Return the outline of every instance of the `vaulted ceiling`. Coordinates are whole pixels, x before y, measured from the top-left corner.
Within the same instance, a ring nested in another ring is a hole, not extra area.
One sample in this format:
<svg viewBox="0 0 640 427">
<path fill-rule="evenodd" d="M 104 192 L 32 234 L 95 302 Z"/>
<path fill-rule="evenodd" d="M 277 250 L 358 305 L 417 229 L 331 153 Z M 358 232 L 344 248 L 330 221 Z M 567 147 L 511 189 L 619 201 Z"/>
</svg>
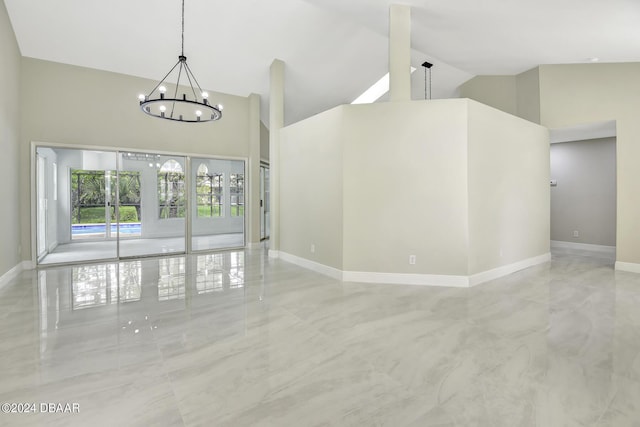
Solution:
<svg viewBox="0 0 640 427">
<path fill-rule="evenodd" d="M 291 123 L 337 105 L 350 102 L 388 71 L 388 9 L 393 0 L 185 0 L 185 54 L 203 89 L 245 96 L 255 92 L 262 96 L 263 118 L 267 117 L 269 66 L 275 57 L 286 62 L 286 123 Z M 433 62 L 432 81 L 434 98 L 454 96 L 459 85 L 477 74 L 516 74 L 541 64 L 589 62 L 592 57 L 604 62 L 640 62 L 640 0 L 403 0 L 412 7 L 412 63 L 418 69 L 413 76 L 413 97 L 419 99 L 424 95 L 422 61 Z M 175 62 L 180 51 L 180 0 L 4 0 L 23 56 L 128 74 L 159 80 Z"/>
</svg>

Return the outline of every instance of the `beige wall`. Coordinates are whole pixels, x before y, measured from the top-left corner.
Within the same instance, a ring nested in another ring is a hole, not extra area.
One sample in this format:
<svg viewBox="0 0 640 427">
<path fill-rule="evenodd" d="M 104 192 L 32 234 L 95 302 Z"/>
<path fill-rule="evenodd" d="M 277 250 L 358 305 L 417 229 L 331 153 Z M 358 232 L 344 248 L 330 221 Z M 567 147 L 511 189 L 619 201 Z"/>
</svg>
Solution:
<svg viewBox="0 0 640 427">
<path fill-rule="evenodd" d="M 557 180 L 557 186 L 551 187 L 551 240 L 611 246 L 615 246 L 616 220 L 616 138 L 602 138 L 591 140 L 551 144 L 551 178 Z M 573 237 L 573 231 L 579 231 L 579 237 Z"/>
<path fill-rule="evenodd" d="M 535 122 L 538 107 L 540 124 L 549 128 L 562 128 L 612 120 L 616 120 L 617 140 L 616 181 L 617 185 L 616 230 L 617 262 L 640 264 L 640 194 L 637 190 L 637 184 L 640 180 L 640 168 L 636 167 L 640 159 L 640 124 L 638 113 L 640 109 L 640 98 L 633 88 L 640 87 L 640 63 L 601 63 L 595 64 L 544 65 L 516 77 L 518 114 Z M 475 94 L 490 94 L 496 86 L 490 83 L 483 87 L 483 77 L 476 77 L 461 87 L 463 95 L 472 88 Z M 492 97 L 476 96 L 477 101 L 493 103 Z M 536 83 L 539 89 L 536 95 Z"/>
<path fill-rule="evenodd" d="M 26 219 L 31 217 L 30 196 L 30 142 L 58 143 L 76 145 L 103 146 L 244 158 L 249 155 L 249 123 L 250 111 L 248 98 L 216 93 L 212 93 L 210 99 L 225 106 L 223 119 L 218 122 L 197 124 L 179 123 L 156 119 L 141 113 L 136 95 L 150 91 L 157 82 L 125 75 L 27 58 L 22 58 L 20 93 L 22 100 L 20 167 L 21 216 Z M 31 234 L 29 221 L 22 221 L 22 234 L 23 259 L 30 259 Z"/>
<path fill-rule="evenodd" d="M 545 128 L 470 100 L 469 99 L 393 102 L 338 107 L 283 129 L 281 133 L 281 251 L 347 272 L 467 276 L 537 257 L 549 252 L 549 138 Z M 415 264 L 409 264 L 409 255 L 415 255 Z M 313 243 L 316 251 L 310 252 Z"/>
<path fill-rule="evenodd" d="M 522 73 L 516 76 L 516 107 L 516 115 L 520 117 L 535 123 L 540 123 L 540 96 L 539 73 L 539 68 L 536 67 L 528 71 Z"/>
<path fill-rule="evenodd" d="M 640 193 L 637 186 L 640 181 L 640 169 L 637 165 L 640 161 L 640 121 L 637 116 L 640 109 L 640 98 L 635 88 L 640 87 L 640 62 L 627 64 L 601 64 L 545 65 L 540 67 L 540 117 L 542 124 L 551 128 L 556 128 L 608 120 L 616 120 L 617 143 L 616 152 L 617 184 L 618 188 L 617 201 L 616 261 L 640 264 Z"/>
<path fill-rule="evenodd" d="M 550 128 L 568 127 L 573 125 L 610 120 L 616 120 L 617 140 L 617 206 L 616 261 L 640 264 L 640 193 L 637 186 L 640 181 L 640 121 L 638 117 L 640 110 L 640 97 L 636 88 L 640 87 L 640 63 L 545 65 L 540 67 L 540 85 L 541 123 Z"/>
<path fill-rule="evenodd" d="M 549 138 L 547 129 L 517 117 L 489 108 L 475 101 L 469 101 L 468 177 L 469 197 L 469 275 L 549 253 L 549 211 L 550 201 L 549 178 Z"/>
<path fill-rule="evenodd" d="M 466 174 L 467 100 L 433 100 L 348 106 L 345 114 L 344 227 L 344 270 L 350 271 L 428 274 L 467 275 L 467 179 Z M 416 255 L 416 265 L 409 265 L 409 255 Z"/>
<path fill-rule="evenodd" d="M 538 67 L 514 76 L 476 76 L 460 86 L 460 97 L 468 98 L 536 123 L 540 123 L 540 102 L 539 79 L 539 69 Z"/>
<path fill-rule="evenodd" d="M 13 268 L 21 261 L 19 250 L 21 243 L 20 234 L 21 218 L 30 218 L 20 214 L 20 189 L 18 184 L 19 180 L 19 124 L 20 98 L 19 94 L 20 80 L 20 52 L 3 1 L 0 1 L 0 59 L 0 80 L 3 84 L 0 100 L 0 146 L 2 162 L 0 169 L 0 199 L 3 205 L 0 211 L 0 271 L 0 277 Z"/>
<path fill-rule="evenodd" d="M 282 129 L 280 135 L 280 219 L 281 223 L 280 240 L 280 251 L 338 269 L 342 269 L 343 261 L 343 165 L 342 152 L 343 148 L 342 125 L 343 107 L 338 107 Z M 315 251 L 311 253 L 311 245 L 315 246 Z"/>
<path fill-rule="evenodd" d="M 517 115 L 517 89 L 515 76 L 478 76 L 471 79 L 460 86 L 460 97 L 472 99 L 511 114 Z"/>
<path fill-rule="evenodd" d="M 260 159 L 267 162 L 269 161 L 269 131 L 267 127 L 260 121 Z"/>
</svg>

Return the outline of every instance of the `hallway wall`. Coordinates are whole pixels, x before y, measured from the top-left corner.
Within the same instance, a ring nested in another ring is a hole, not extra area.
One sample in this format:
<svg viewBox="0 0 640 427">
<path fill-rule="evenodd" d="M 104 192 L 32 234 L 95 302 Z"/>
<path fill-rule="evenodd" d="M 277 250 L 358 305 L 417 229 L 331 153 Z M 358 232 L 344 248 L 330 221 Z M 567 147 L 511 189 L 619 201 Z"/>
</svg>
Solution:
<svg viewBox="0 0 640 427">
<path fill-rule="evenodd" d="M 4 1 L 0 1 L 0 59 L 0 79 L 3 83 L 2 92 L 0 99 L 0 148 L 2 152 L 2 166 L 0 170 L 0 200 L 2 204 L 0 213 L 0 277 L 15 268 L 20 262 L 22 254 L 29 253 L 29 250 L 22 250 L 20 237 L 21 223 L 29 223 L 21 219 L 30 217 L 21 215 L 20 208 L 20 200 L 25 198 L 18 183 L 20 179 L 19 164 L 20 107 L 21 103 L 19 90 L 20 86 L 20 53 L 5 6 Z"/>
<path fill-rule="evenodd" d="M 551 145 L 551 179 L 557 180 L 557 186 L 551 187 L 551 240 L 610 246 L 616 246 L 616 138 L 604 138 L 594 140 L 565 142 Z M 573 231 L 578 231 L 579 236 L 573 236 Z"/>
</svg>

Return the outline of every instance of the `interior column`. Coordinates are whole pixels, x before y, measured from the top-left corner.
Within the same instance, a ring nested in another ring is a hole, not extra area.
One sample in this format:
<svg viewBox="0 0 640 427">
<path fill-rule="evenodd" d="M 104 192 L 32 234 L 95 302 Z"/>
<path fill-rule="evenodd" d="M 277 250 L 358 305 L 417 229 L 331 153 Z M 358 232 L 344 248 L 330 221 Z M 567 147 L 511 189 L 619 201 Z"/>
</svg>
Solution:
<svg viewBox="0 0 640 427">
<path fill-rule="evenodd" d="M 280 131 L 284 125 L 284 62 L 276 58 L 271 64 L 270 71 L 269 127 L 270 149 L 269 153 L 270 169 L 270 196 L 271 202 L 270 223 L 269 256 L 277 258 L 280 245 L 280 238 L 279 234 L 280 226 L 280 194 L 279 190 L 280 164 Z"/>
<path fill-rule="evenodd" d="M 389 12 L 389 97 L 390 101 L 411 101 L 411 11 L 410 6 L 404 5 L 391 5 Z"/>
<path fill-rule="evenodd" d="M 260 118 L 260 96 L 252 93 L 249 97 L 249 158 L 247 167 L 248 181 L 248 194 L 246 195 L 249 209 L 244 210 L 248 212 L 247 225 L 248 229 L 246 239 L 248 247 L 257 247 L 260 243 L 260 127 L 261 123 Z"/>
</svg>

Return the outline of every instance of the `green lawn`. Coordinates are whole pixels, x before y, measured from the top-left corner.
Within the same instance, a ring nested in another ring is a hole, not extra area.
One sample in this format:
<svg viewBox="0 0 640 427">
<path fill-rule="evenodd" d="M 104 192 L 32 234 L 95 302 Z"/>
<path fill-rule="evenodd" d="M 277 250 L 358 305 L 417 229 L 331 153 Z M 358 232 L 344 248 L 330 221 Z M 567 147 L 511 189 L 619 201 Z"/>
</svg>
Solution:
<svg viewBox="0 0 640 427">
<path fill-rule="evenodd" d="M 77 213 L 74 209 L 73 220 L 73 224 L 101 223 L 105 223 L 105 207 L 85 207 L 80 209 L 80 221 L 78 222 Z M 134 206 L 120 206 L 120 222 L 125 223 L 132 223 L 139 222 L 136 210 Z M 112 209 L 111 221 L 116 221 L 115 214 L 115 209 Z"/>
<path fill-rule="evenodd" d="M 101 223 L 105 223 L 105 207 L 86 207 L 81 209 L 81 218 L 79 223 L 77 220 L 77 211 L 74 210 L 73 217 L 73 224 Z M 139 222 L 136 210 L 134 206 L 122 206 L 120 209 L 120 221 L 123 223 L 132 223 Z M 218 206 L 214 206 L 212 216 L 210 207 L 206 206 L 198 206 L 198 217 L 202 218 L 211 217 L 219 217 L 220 207 Z M 231 206 L 231 216 L 244 216 L 244 206 Z M 115 222 L 115 209 L 112 209 L 112 213 L 111 220 Z"/>
<path fill-rule="evenodd" d="M 220 216 L 220 207 L 218 206 L 214 206 L 213 209 L 213 213 L 211 213 L 211 208 L 208 206 L 198 206 L 198 217 L 216 217 Z"/>
<path fill-rule="evenodd" d="M 213 209 L 213 214 L 211 214 L 210 206 L 198 206 L 198 217 L 219 217 L 220 207 L 215 205 Z M 244 216 L 244 206 L 231 206 L 231 216 Z M 239 215 L 237 214 L 239 209 Z"/>
<path fill-rule="evenodd" d="M 232 206 L 231 209 L 231 215 L 234 216 L 244 216 L 244 206 Z M 238 211 L 239 209 L 239 213 L 238 215 Z"/>
</svg>

